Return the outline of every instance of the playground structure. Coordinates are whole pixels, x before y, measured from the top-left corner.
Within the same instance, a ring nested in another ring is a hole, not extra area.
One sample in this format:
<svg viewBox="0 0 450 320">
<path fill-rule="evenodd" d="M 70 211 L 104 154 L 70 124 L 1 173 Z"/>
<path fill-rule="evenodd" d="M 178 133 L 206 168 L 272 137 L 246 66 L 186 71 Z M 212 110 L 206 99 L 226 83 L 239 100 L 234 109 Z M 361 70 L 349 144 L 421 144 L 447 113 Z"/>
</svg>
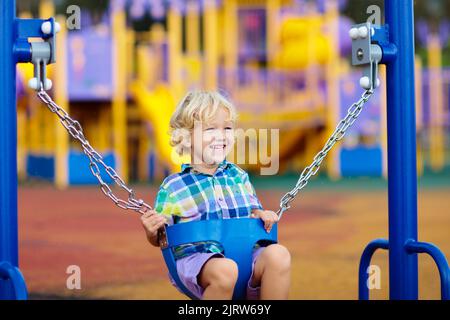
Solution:
<svg viewBox="0 0 450 320">
<path fill-rule="evenodd" d="M 109 164 L 120 172 L 126 181 L 158 181 L 168 173 L 178 170 L 180 162 L 168 144 L 168 120 L 177 100 L 189 89 L 198 87 L 219 88 L 231 93 L 240 111 L 240 127 L 245 128 L 280 128 L 279 160 L 281 172 L 301 170 L 332 131 L 337 120 L 344 114 L 346 106 L 358 97 L 358 72 L 351 71 L 346 59 L 350 46 L 347 34 L 350 22 L 338 14 L 338 4 L 328 0 L 322 9 L 309 4 L 301 11 L 290 10 L 292 2 L 275 0 L 245 1 L 232 0 L 223 2 L 206 1 L 204 7 L 199 1 L 187 1 L 185 5 L 174 2 L 167 7 L 166 22 L 154 22 L 148 31 L 135 32 L 128 27 L 124 10 L 113 5 L 98 25 L 87 21 L 81 30 L 60 33 L 58 60 L 61 64 L 54 74 L 56 101 L 77 116 L 91 140 Z M 87 164 L 84 154 L 62 132 L 57 123 L 44 111 L 25 84 L 32 76 L 31 65 L 21 64 L 18 69 L 21 81 L 18 103 L 18 173 L 21 180 L 40 178 L 52 181 L 59 187 L 78 184 L 92 184 L 96 181 L 83 169 Z M 429 41 L 435 67 L 422 71 L 420 59 L 416 59 L 417 74 L 416 81 L 417 103 L 418 167 L 419 174 L 423 172 L 425 161 L 433 171 L 440 172 L 445 168 L 445 129 L 448 123 L 448 88 L 450 84 L 448 69 L 440 73 L 439 58 L 439 44 Z M 330 154 L 326 164 L 327 173 L 332 178 L 359 176 L 387 176 L 386 100 L 382 98 L 385 81 L 381 81 L 381 88 L 370 101 L 368 110 L 347 139 Z M 51 1 L 41 1 L 40 16 L 53 16 L 54 10 Z M 251 170 L 262 165 L 259 158 L 243 166 Z M 250 147 L 259 145 L 258 138 L 248 136 Z M 428 117 L 430 105 L 438 116 Z M 267 32 L 257 31 L 268 25 Z M 60 24 L 64 22 L 64 17 L 59 17 Z M 219 38 L 227 39 L 226 45 Z M 54 131 L 59 132 L 53 140 Z"/>
<path fill-rule="evenodd" d="M 415 209 L 416 197 L 416 155 L 415 142 L 416 126 L 413 107 L 414 103 L 414 81 L 406 83 L 401 81 L 400 76 L 406 74 L 414 80 L 413 61 L 412 33 L 407 31 L 412 30 L 412 9 L 410 1 L 404 1 L 403 12 L 396 12 L 397 8 L 392 5 L 386 7 L 386 20 L 390 28 L 389 33 L 383 28 L 379 29 L 374 37 L 383 50 L 383 62 L 388 64 L 387 76 L 388 80 L 388 126 L 397 130 L 388 131 L 389 169 L 390 232 L 389 243 L 385 240 L 376 241 L 370 244 L 363 255 L 360 273 L 361 285 L 360 292 L 361 298 L 367 298 L 367 288 L 364 288 L 366 274 L 365 269 L 375 248 L 390 249 L 390 265 L 391 299 L 417 299 L 417 275 L 417 257 L 415 253 L 424 252 L 431 254 L 438 264 L 441 273 L 443 298 L 448 298 L 448 266 L 443 256 L 434 246 L 416 241 L 417 237 Z M 23 297 L 23 285 L 21 288 L 18 270 L 7 265 L 10 260 L 13 266 L 17 266 L 16 260 L 2 258 L 6 262 L 3 267 L 6 280 L 6 288 L 9 282 L 15 286 L 16 297 Z M 14 221 L 10 224 L 10 215 L 8 210 L 14 210 L 14 201 L 18 200 L 14 196 L 7 201 L 2 203 L 2 235 L 6 225 L 14 225 Z M 2 190 L 7 196 L 16 183 L 16 179 L 8 180 L 11 176 L 11 172 L 4 177 L 9 186 Z M 14 248 L 14 235 L 12 235 L 12 243 L 7 242 L 5 252 L 11 252 L 17 251 L 17 244 Z M 404 18 L 403 25 L 394 24 L 392 17 L 397 14 Z M 1 8 L 3 12 L 10 19 L 14 16 L 12 8 Z M 28 27 L 34 36 L 44 36 L 32 28 L 39 25 L 36 22 Z M 398 36 L 401 31 L 412 36 L 403 41 Z M 136 96 L 143 92 L 137 83 L 134 90 Z M 10 92 L 1 97 L 10 103 L 9 99 L 13 99 Z M 117 112 L 123 111 L 123 100 L 118 99 L 117 105 L 121 106 Z M 2 143 L 2 147 L 15 147 L 13 142 Z M 411 143 L 407 144 L 400 143 L 404 136 Z M 294 96 L 290 99 L 302 99 L 294 90 Z M 11 82 L 6 88 L 11 88 L 14 93 L 14 87 Z M 209 57 L 208 63 L 214 64 L 214 59 Z M 399 121 L 400 117 L 405 117 L 409 121 Z M 161 95 L 156 94 L 152 98 L 156 100 Z M 174 88 L 181 85 L 175 80 Z M 400 103 L 400 97 L 408 101 Z M 28 35 L 19 33 L 20 38 Z M 392 43 L 388 41 L 386 34 L 388 34 Z M 7 56 L 6 50 L 0 54 Z M 402 152 L 398 152 L 397 148 L 403 148 Z M 400 94 L 398 86 L 404 91 Z M 7 289 L 6 296 L 12 291 Z M 215 20 L 210 15 L 207 19 Z M 410 221 L 405 226 L 403 221 Z M 25 59 L 23 54 L 19 59 Z M 242 96 L 246 97 L 244 89 Z M 19 31 L 24 32 L 25 27 Z M 6 148 L 2 151 L 12 150 Z M 399 83 L 404 84 L 405 89 Z M 5 48 L 10 44 L 6 43 Z M 282 63 L 277 66 L 282 67 Z M 114 94 L 118 94 L 117 89 Z"/>
</svg>

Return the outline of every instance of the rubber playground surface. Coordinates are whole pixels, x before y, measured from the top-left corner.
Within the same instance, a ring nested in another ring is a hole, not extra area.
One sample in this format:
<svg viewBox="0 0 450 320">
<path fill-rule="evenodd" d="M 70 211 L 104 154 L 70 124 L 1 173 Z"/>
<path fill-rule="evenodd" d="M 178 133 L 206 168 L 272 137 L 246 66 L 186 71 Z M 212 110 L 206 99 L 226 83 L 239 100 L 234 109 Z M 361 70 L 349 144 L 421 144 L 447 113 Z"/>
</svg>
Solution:
<svg viewBox="0 0 450 320">
<path fill-rule="evenodd" d="M 61 191 L 48 184 L 22 185 L 19 189 L 19 218 L 20 266 L 26 280 L 31 299 L 187 299 L 170 284 L 160 251 L 147 243 L 138 216 L 131 212 L 125 213 L 106 199 L 97 187 L 74 187 Z M 358 269 L 360 254 L 368 242 L 376 238 L 388 238 L 387 192 L 386 181 L 379 179 L 360 179 L 343 182 L 332 182 L 315 179 L 293 204 L 293 208 L 285 214 L 279 225 L 279 241 L 290 250 L 292 257 L 292 282 L 290 299 L 357 299 Z M 446 256 L 450 257 L 450 179 L 442 178 L 419 180 L 419 240 L 431 242 L 439 246 Z M 288 178 L 254 179 L 258 196 L 266 209 L 277 210 L 279 198 L 295 183 L 296 177 Z M 440 287 L 438 271 L 430 257 L 419 255 L 419 299 L 440 299 Z M 388 252 L 378 251 L 371 262 L 381 268 L 381 288 L 371 290 L 371 299 L 388 299 Z M 81 268 L 81 290 L 70 290 L 66 288 L 67 268 L 72 264 Z M 151 202 L 157 190 L 157 186 L 136 186 L 137 194 Z"/>
</svg>

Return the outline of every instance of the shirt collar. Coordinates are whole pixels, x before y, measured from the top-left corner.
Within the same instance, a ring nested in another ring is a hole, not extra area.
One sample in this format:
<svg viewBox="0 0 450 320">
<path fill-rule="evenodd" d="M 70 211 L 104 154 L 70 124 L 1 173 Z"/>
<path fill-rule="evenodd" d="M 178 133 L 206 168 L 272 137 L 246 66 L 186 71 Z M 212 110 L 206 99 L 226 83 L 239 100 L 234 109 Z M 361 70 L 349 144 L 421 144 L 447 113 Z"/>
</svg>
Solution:
<svg viewBox="0 0 450 320">
<path fill-rule="evenodd" d="M 191 169 L 194 169 L 193 168 L 192 164 L 188 163 L 183 163 L 181 166 L 181 171 L 182 173 L 186 172 L 190 172 L 192 170 L 193 173 L 200 173 Z M 215 174 L 227 168 L 230 163 L 225 158 L 218 166 L 217 170 L 216 170 Z M 203 172 L 202 174 L 204 174 Z"/>
</svg>

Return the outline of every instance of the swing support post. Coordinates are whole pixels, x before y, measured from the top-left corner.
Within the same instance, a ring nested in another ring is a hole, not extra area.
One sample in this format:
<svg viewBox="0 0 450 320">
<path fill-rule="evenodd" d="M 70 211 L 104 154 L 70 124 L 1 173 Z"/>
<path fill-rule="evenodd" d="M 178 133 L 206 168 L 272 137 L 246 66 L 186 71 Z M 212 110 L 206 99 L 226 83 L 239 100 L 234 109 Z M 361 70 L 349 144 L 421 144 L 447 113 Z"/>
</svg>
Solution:
<svg viewBox="0 0 450 320">
<path fill-rule="evenodd" d="M 414 67 L 414 25 L 413 0 L 385 1 L 385 15 L 386 23 L 389 27 L 390 40 L 397 48 L 396 59 L 387 63 L 387 116 L 388 150 L 388 188 L 389 210 L 389 261 L 390 299 L 418 299 L 418 258 L 416 254 L 410 254 L 405 247 L 407 241 L 417 241 L 417 173 L 416 150 L 415 94 Z"/>
<path fill-rule="evenodd" d="M 386 64 L 387 78 L 387 122 L 388 144 L 388 193 L 389 215 L 389 240 L 378 239 L 368 244 L 361 257 L 359 279 L 359 299 L 369 299 L 369 278 L 368 273 L 371 257 L 377 249 L 389 249 L 389 281 L 390 299 L 397 300 L 418 300 L 418 253 L 426 253 L 432 256 L 437 265 L 441 278 L 441 293 L 442 299 L 449 299 L 450 273 L 447 261 L 441 251 L 434 245 L 417 241 L 417 176 L 416 143 L 415 96 L 414 63 L 414 21 L 413 0 L 385 0 L 385 30 L 388 35 L 388 42 L 381 45 L 383 53 L 382 63 Z"/>
<path fill-rule="evenodd" d="M 16 298 L 19 291 L 23 293 L 23 288 L 25 288 L 25 283 L 22 277 L 14 277 L 12 274 L 18 275 L 18 238 L 17 215 L 17 158 L 16 153 L 17 149 L 16 100 L 16 65 L 13 53 L 14 37 L 15 5 L 14 1 L 0 1 L 0 61 L 2 64 L 0 75 L 0 152 L 1 156 L 0 165 L 0 299 L 7 299 Z M 14 287 L 21 288 L 17 292 Z"/>
<path fill-rule="evenodd" d="M 53 18 L 45 20 L 41 19 L 16 19 L 16 7 L 15 0 L 0 1 L 0 61 L 1 65 L 0 80 L 0 210 L 0 299 L 27 299 L 27 287 L 18 266 L 18 228 L 17 205 L 17 121 L 16 98 L 16 63 L 29 62 L 34 64 L 34 77 L 29 85 L 36 90 L 41 84 L 46 88 L 50 88 L 51 82 L 45 77 L 46 65 L 55 61 L 55 23 Z M 32 37 L 39 37 L 45 41 L 37 43 L 32 43 L 27 40 Z"/>
</svg>

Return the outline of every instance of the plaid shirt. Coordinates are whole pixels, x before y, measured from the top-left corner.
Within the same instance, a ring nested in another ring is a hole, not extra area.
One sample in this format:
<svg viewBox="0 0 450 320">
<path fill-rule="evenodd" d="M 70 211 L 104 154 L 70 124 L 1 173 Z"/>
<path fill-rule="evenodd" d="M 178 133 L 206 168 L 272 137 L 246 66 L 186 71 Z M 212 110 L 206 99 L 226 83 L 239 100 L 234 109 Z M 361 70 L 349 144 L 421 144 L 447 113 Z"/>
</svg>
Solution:
<svg viewBox="0 0 450 320">
<path fill-rule="evenodd" d="M 201 220 L 239 218 L 249 218 L 253 209 L 263 209 L 246 172 L 236 165 L 225 160 L 220 163 L 214 175 L 198 172 L 189 164 L 182 164 L 180 173 L 173 174 L 165 178 L 158 192 L 154 207 L 157 212 L 170 218 L 169 224 Z M 223 248 L 219 244 L 212 242 L 197 242 L 176 247 L 174 251 L 175 259 L 179 259 L 197 252 L 223 252 Z"/>
</svg>

